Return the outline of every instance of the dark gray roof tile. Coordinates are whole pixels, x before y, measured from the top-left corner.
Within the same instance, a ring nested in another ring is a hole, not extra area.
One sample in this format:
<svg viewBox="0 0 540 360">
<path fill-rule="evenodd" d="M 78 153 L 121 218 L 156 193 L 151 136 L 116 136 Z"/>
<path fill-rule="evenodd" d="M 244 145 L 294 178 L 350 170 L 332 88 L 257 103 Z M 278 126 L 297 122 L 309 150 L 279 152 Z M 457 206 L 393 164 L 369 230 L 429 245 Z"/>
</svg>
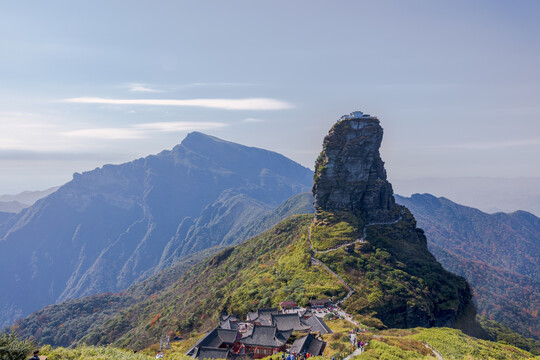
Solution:
<svg viewBox="0 0 540 360">
<path fill-rule="evenodd" d="M 313 332 L 318 332 L 321 334 L 327 334 L 332 333 L 331 329 L 327 326 L 323 319 L 316 316 L 312 316 L 307 319 L 303 320 L 310 328 L 312 333 Z"/>
<path fill-rule="evenodd" d="M 290 313 L 288 314 L 272 314 L 272 325 L 276 326 L 280 330 L 287 330 L 292 329 L 295 331 L 304 331 L 309 330 L 310 327 L 304 323 L 297 313 Z"/>
<path fill-rule="evenodd" d="M 324 350 L 326 343 L 323 341 L 316 339 L 313 335 L 309 334 L 308 335 L 300 339 L 295 340 L 289 351 L 295 353 L 303 353 L 304 351 L 315 356 L 321 355 Z"/>
<path fill-rule="evenodd" d="M 255 325 L 251 334 L 239 340 L 241 342 L 246 345 L 253 346 L 260 346 L 278 348 L 284 345 L 290 336 L 290 332 L 279 332 L 275 326 L 265 326 Z"/>
<path fill-rule="evenodd" d="M 200 347 L 197 352 L 195 356 L 195 358 L 204 359 L 224 359 L 228 358 L 229 353 L 229 349 L 225 349 L 209 347 Z"/>
</svg>

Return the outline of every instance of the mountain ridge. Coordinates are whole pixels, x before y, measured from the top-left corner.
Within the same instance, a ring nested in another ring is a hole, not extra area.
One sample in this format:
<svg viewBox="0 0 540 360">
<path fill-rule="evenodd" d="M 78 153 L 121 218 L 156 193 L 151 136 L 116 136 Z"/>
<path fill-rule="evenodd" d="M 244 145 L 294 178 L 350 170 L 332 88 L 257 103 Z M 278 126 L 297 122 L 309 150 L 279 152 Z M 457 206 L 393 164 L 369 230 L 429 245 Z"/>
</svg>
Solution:
<svg viewBox="0 0 540 360">
<path fill-rule="evenodd" d="M 445 198 L 437 198 L 429 194 L 416 194 L 409 198 L 397 196 L 396 201 L 409 207 L 416 215 L 420 224 L 430 239 L 429 248 L 446 268 L 466 277 L 473 286 L 481 315 L 485 315 L 528 337 L 540 338 L 540 330 L 536 311 L 540 306 L 540 299 L 538 274 L 540 270 L 536 260 L 540 255 L 540 218 L 526 211 L 518 211 L 508 214 L 504 213 L 488 214 L 477 209 L 457 204 Z"/>
<path fill-rule="evenodd" d="M 308 190 L 311 184 L 312 174 L 310 170 L 276 153 L 232 143 L 199 133 L 191 133 L 183 142 L 172 149 L 119 165 L 106 165 L 81 174 L 75 173 L 72 180 L 53 193 L 0 224 L 0 271 L 14 275 L 0 279 L 0 286 L 15 289 L 10 293 L 0 295 L 0 324 L 6 324 L 45 305 L 80 296 L 124 289 L 136 281 L 147 277 L 181 257 L 204 248 L 232 243 L 242 240 L 229 237 L 223 240 L 223 231 L 211 231 L 215 229 L 234 228 L 267 212 L 294 194 Z M 202 145 L 204 153 L 197 152 Z"/>
</svg>

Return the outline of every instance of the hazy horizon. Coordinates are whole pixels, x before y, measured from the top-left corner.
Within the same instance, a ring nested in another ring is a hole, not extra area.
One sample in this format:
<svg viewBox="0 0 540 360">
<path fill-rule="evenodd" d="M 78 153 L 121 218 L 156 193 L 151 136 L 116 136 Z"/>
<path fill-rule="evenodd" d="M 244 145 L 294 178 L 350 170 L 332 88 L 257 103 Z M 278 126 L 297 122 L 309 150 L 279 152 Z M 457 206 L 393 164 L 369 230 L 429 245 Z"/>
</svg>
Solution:
<svg viewBox="0 0 540 360">
<path fill-rule="evenodd" d="M 390 179 L 471 177 L 540 177 L 540 107 L 537 102 L 540 94 L 540 41 L 540 3 L 496 1 L 437 3 L 427 1 L 405 2 L 285 2 L 213 1 L 202 3 L 163 1 L 158 5 L 137 1 L 77 3 L 62 1 L 51 3 L 7 3 L 0 14 L 0 44 L 4 56 L 0 60 L 0 195 L 61 185 L 70 180 L 73 174 L 111 163 L 118 164 L 174 147 L 188 132 L 197 130 L 237 143 L 276 151 L 312 169 L 323 139 L 334 122 L 343 114 L 359 110 L 378 116 L 385 133 L 381 151 Z"/>
</svg>

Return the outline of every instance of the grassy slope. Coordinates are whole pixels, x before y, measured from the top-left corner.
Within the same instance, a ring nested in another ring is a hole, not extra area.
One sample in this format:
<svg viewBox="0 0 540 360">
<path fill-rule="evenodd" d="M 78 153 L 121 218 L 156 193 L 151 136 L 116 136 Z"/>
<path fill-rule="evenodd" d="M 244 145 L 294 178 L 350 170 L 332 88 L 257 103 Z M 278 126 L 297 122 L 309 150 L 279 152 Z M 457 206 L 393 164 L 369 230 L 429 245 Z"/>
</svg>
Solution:
<svg viewBox="0 0 540 360">
<path fill-rule="evenodd" d="M 300 215 L 284 221 L 269 231 L 238 246 L 225 250 L 195 267 L 180 278 L 176 284 L 154 299 L 148 300 L 122 311 L 99 328 L 85 336 L 82 340 L 93 344 L 100 344 L 113 342 L 118 345 L 141 348 L 155 341 L 165 331 L 190 331 L 194 329 L 207 329 L 214 326 L 221 311 L 225 310 L 235 314 L 244 315 L 250 310 L 260 307 L 275 306 L 282 300 L 294 300 L 305 305 L 311 298 L 318 297 L 344 296 L 346 289 L 324 270 L 310 264 L 310 254 L 306 237 L 307 227 L 313 217 L 309 215 Z"/>
<path fill-rule="evenodd" d="M 135 284 L 122 293 L 114 294 L 100 294 L 67 301 L 60 304 L 48 306 L 30 315 L 16 324 L 13 328 L 19 335 L 25 338 L 32 337 L 40 344 L 49 344 L 55 346 L 68 346 L 79 341 L 85 335 L 92 332 L 121 310 L 147 300 L 154 298 L 170 286 L 175 284 L 178 278 L 191 267 L 203 259 L 214 254 L 224 247 L 214 247 L 183 258 L 164 270 L 144 281 Z M 292 197 L 277 208 L 258 218 L 258 221 L 247 222 L 233 235 L 237 242 L 267 230 L 282 220 L 292 215 L 313 212 L 311 195 L 307 192 Z M 105 339 L 92 339 L 98 343 L 106 343 Z"/>
<path fill-rule="evenodd" d="M 357 338 L 368 344 L 364 353 L 356 359 L 414 360 L 413 359 L 433 360 L 437 359 L 435 352 L 439 353 L 444 359 L 500 359 L 521 360 L 534 358 L 533 354 L 503 343 L 499 343 L 481 340 L 465 335 L 460 330 L 446 328 L 393 329 L 382 331 L 367 331 L 359 334 Z M 41 349 L 41 354 L 48 356 L 48 360 L 80 360 L 84 359 L 95 360 L 107 359 L 130 360 L 152 360 L 158 348 L 156 344 L 136 353 L 111 347 L 98 347 L 82 346 L 75 349 L 53 348 L 46 346 Z M 353 329 L 353 325 L 342 319 L 326 321 L 334 333 L 322 336 L 328 343 L 324 355 L 326 359 L 332 358 L 341 359 L 351 353 L 352 349 L 346 334 Z M 184 354 L 187 349 L 194 344 L 201 334 L 190 337 L 183 341 L 172 343 L 172 348 L 164 351 L 166 360 L 190 360 Z M 314 360 L 323 358 L 317 356 Z"/>
<path fill-rule="evenodd" d="M 462 306 L 470 300 L 467 282 L 462 278 L 446 271 L 427 250 L 426 240 L 421 231 L 415 228 L 415 220 L 407 210 L 401 221 L 393 225 L 380 225 L 367 227 L 367 243 L 356 243 L 328 253 L 322 253 L 315 255 L 343 278 L 357 291 L 343 306 L 351 313 L 377 317 L 388 327 L 444 326 L 452 323 L 452 318 L 457 313 L 463 311 Z M 340 239 L 339 244 L 359 238 L 357 223 L 352 219 L 333 219 L 322 225 L 315 226 L 312 233 L 325 235 L 312 237 L 314 248 L 327 248 L 336 245 L 326 239 Z"/>
<path fill-rule="evenodd" d="M 436 359 L 435 354 L 427 345 L 442 355 L 444 359 L 528 359 L 533 358 L 533 354 L 509 345 L 477 339 L 463 334 L 460 330 L 447 328 L 415 328 L 413 329 L 393 329 L 381 331 L 368 331 L 359 333 L 358 339 L 369 344 L 364 353 L 356 359 L 381 359 L 390 360 L 399 359 L 403 360 L 414 359 Z M 353 328 L 352 324 L 344 320 L 339 319 L 326 322 L 335 333 L 324 336 L 324 340 L 329 342 L 324 354 L 325 357 L 341 358 L 351 352 L 351 348 L 347 338 L 347 333 Z"/>
<path fill-rule="evenodd" d="M 179 279 L 177 283 L 157 296 L 121 311 L 81 339 L 91 344 L 102 344 L 113 343 L 119 346 L 141 348 L 156 341 L 163 332 L 174 331 L 189 332 L 195 329 L 204 330 L 214 326 L 221 311 L 226 311 L 242 316 L 255 308 L 275 306 L 281 301 L 293 300 L 304 306 L 311 298 L 334 296 L 337 300 L 347 293 L 346 287 L 320 266 L 310 264 L 311 251 L 307 239 L 308 228 L 312 219 L 312 215 L 301 215 L 287 219 L 268 231 L 240 245 L 227 249 L 194 267 Z M 405 218 L 402 223 L 382 229 L 377 227 L 369 228 L 368 233 L 371 244 L 359 244 L 352 249 L 346 247 L 334 252 L 317 256 L 355 287 L 357 293 L 344 304 L 349 312 L 356 314 L 367 324 L 382 325 L 373 316 L 379 317 L 388 326 L 411 327 L 425 322 L 427 327 L 437 323 L 417 319 L 433 316 L 452 316 L 463 301 L 463 294 L 466 284 L 463 279 L 446 272 L 430 255 L 423 239 L 416 232 L 412 218 Z M 330 232 L 339 231 L 351 240 L 357 239 L 342 232 L 343 228 L 340 224 L 336 231 L 328 224 Z M 397 240 L 393 237 L 405 233 L 414 238 Z M 391 241 L 399 241 L 392 246 Z M 399 252 L 393 246 L 399 246 Z"/>
</svg>

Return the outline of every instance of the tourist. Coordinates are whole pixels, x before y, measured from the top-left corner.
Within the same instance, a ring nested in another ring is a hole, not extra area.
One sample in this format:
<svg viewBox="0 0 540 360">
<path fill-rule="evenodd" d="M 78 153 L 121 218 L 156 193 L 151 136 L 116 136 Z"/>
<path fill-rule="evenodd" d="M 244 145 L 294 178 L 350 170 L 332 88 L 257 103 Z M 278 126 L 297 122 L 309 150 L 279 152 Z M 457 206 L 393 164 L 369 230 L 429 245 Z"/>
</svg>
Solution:
<svg viewBox="0 0 540 360">
<path fill-rule="evenodd" d="M 35 350 L 33 353 L 33 356 L 29 359 L 32 360 L 39 360 L 39 350 Z"/>
</svg>

